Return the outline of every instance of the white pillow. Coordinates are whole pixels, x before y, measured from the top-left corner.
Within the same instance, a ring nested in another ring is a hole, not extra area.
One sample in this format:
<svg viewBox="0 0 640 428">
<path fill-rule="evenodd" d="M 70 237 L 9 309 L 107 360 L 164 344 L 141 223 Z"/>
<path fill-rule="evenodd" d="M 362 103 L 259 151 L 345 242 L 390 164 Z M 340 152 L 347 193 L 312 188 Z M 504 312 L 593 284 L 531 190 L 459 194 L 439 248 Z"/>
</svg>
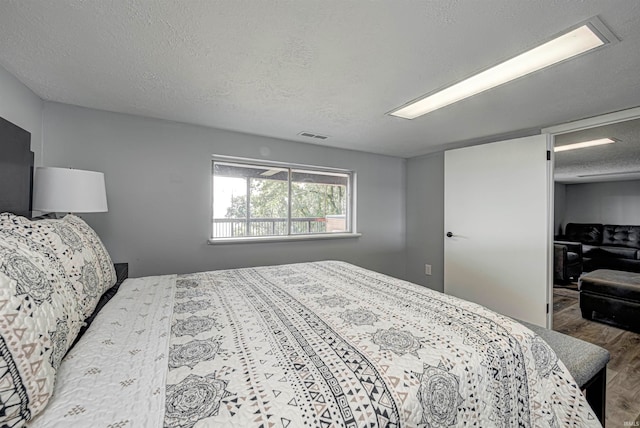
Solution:
<svg viewBox="0 0 640 428">
<path fill-rule="evenodd" d="M 75 339 L 84 320 L 83 308 L 76 292 L 57 271 L 56 263 L 44 253 L 38 253 L 22 243 L 9 239 L 0 232 L 0 368 L 0 426 L 21 426 L 20 421 L 29 420 L 44 408 L 52 393 L 55 380 L 55 373 L 64 355 Z"/>
<path fill-rule="evenodd" d="M 34 221 L 8 213 L 2 213 L 0 217 L 0 233 L 9 236 L 13 239 L 31 247 L 35 251 L 47 253 L 51 257 L 57 258 L 61 273 L 65 279 L 77 292 L 82 305 L 85 318 L 92 314 L 99 299 L 105 291 L 115 284 L 117 278 L 112 261 L 106 249 L 93 229 L 77 216 L 69 214 L 62 219 L 49 219 Z"/>
<path fill-rule="evenodd" d="M 74 341 L 86 317 L 91 314 L 103 292 L 116 282 L 115 271 L 109 255 L 94 231 L 83 221 L 75 216 L 68 216 L 63 219 L 34 221 L 4 212 L 0 217 L 0 426 L 21 426 L 41 411 L 46 405 L 53 391 L 56 370 L 67 351 Z"/>
</svg>

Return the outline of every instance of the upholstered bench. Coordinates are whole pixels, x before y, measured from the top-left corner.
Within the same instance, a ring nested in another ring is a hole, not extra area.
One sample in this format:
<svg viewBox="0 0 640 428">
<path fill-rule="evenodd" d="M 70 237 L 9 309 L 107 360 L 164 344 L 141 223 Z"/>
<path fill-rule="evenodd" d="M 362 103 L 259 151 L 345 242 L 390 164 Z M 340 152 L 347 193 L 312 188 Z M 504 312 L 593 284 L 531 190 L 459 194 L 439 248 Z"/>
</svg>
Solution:
<svg viewBox="0 0 640 428">
<path fill-rule="evenodd" d="M 585 393 L 586 398 L 599 420 L 604 426 L 605 418 L 606 386 L 606 366 L 610 359 L 610 353 L 605 349 L 585 341 L 551 330 L 524 322 L 519 321 L 541 337 L 554 351 L 558 357 L 565 365 L 580 387 Z"/>
<path fill-rule="evenodd" d="M 580 300 L 580 307 L 583 318 L 592 320 L 595 313 L 631 330 L 640 331 L 640 273 L 600 269 L 582 275 L 579 280 Z"/>
</svg>

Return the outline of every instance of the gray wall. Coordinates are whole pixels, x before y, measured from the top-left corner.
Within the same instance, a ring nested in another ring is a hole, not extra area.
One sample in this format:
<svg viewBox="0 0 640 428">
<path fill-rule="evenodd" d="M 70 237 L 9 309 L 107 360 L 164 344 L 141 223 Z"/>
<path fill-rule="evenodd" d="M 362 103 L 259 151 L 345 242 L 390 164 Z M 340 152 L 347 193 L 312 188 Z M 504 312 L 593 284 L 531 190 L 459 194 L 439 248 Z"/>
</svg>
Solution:
<svg viewBox="0 0 640 428">
<path fill-rule="evenodd" d="M 16 78 L 0 66 L 0 117 L 5 119 L 30 132 L 31 134 L 31 150 L 35 152 L 35 165 L 41 165 L 42 139 L 41 129 L 43 101 Z"/>
<path fill-rule="evenodd" d="M 101 171 L 105 173 L 109 212 L 82 215 L 101 237 L 116 262 L 129 262 L 132 276 L 196 271 L 328 259 L 346 260 L 370 269 L 400 277 L 405 275 L 405 159 L 298 143 L 191 125 L 95 110 L 45 101 L 43 127 L 45 137 L 43 165 Z M 364 235 L 357 239 L 342 239 L 319 241 L 222 245 L 206 245 L 210 236 L 211 198 L 211 154 L 230 155 L 349 169 L 357 171 L 357 189 L 358 231 Z"/>
<path fill-rule="evenodd" d="M 424 285 L 439 291 L 443 291 L 444 281 L 443 271 L 444 265 L 444 151 L 427 156 L 412 158 L 407 161 L 407 213 L 406 262 L 407 280 Z M 425 264 L 432 264 L 432 276 L 425 275 Z"/>
<path fill-rule="evenodd" d="M 629 181 L 617 181 L 596 183 L 566 184 L 566 201 L 564 219 L 564 223 L 573 222 L 580 222 L 585 223 L 589 222 L 626 225 L 640 225 L 640 180 L 633 180 Z"/>
</svg>

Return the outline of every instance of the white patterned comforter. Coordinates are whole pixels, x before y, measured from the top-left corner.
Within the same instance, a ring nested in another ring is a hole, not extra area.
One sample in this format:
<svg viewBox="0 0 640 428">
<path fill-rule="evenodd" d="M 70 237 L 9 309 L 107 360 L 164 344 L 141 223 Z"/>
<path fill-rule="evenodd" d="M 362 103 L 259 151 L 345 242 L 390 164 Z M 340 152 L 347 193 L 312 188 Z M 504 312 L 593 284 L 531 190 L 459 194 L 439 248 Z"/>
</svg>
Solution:
<svg viewBox="0 0 640 428">
<path fill-rule="evenodd" d="M 600 426 L 573 379 L 551 349 L 527 328 L 475 304 L 341 262 L 318 262 L 127 280 L 61 365 L 53 398 L 42 415 L 35 418 L 30 427 L 76 426 L 81 427 L 319 427 L 323 426 L 438 427 L 452 426 L 509 427 Z"/>
</svg>

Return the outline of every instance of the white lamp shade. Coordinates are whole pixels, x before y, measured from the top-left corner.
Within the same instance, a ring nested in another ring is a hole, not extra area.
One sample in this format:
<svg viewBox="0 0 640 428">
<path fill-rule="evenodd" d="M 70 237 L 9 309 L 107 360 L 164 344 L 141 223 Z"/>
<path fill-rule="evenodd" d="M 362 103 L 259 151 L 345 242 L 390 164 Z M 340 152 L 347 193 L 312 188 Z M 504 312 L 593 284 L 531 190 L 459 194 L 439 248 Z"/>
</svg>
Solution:
<svg viewBox="0 0 640 428">
<path fill-rule="evenodd" d="M 34 185 L 33 210 L 44 212 L 86 213 L 93 212 L 107 212 L 107 204 L 104 174 L 99 172 L 65 168 L 45 167 L 40 167 L 36 169 Z"/>
</svg>

